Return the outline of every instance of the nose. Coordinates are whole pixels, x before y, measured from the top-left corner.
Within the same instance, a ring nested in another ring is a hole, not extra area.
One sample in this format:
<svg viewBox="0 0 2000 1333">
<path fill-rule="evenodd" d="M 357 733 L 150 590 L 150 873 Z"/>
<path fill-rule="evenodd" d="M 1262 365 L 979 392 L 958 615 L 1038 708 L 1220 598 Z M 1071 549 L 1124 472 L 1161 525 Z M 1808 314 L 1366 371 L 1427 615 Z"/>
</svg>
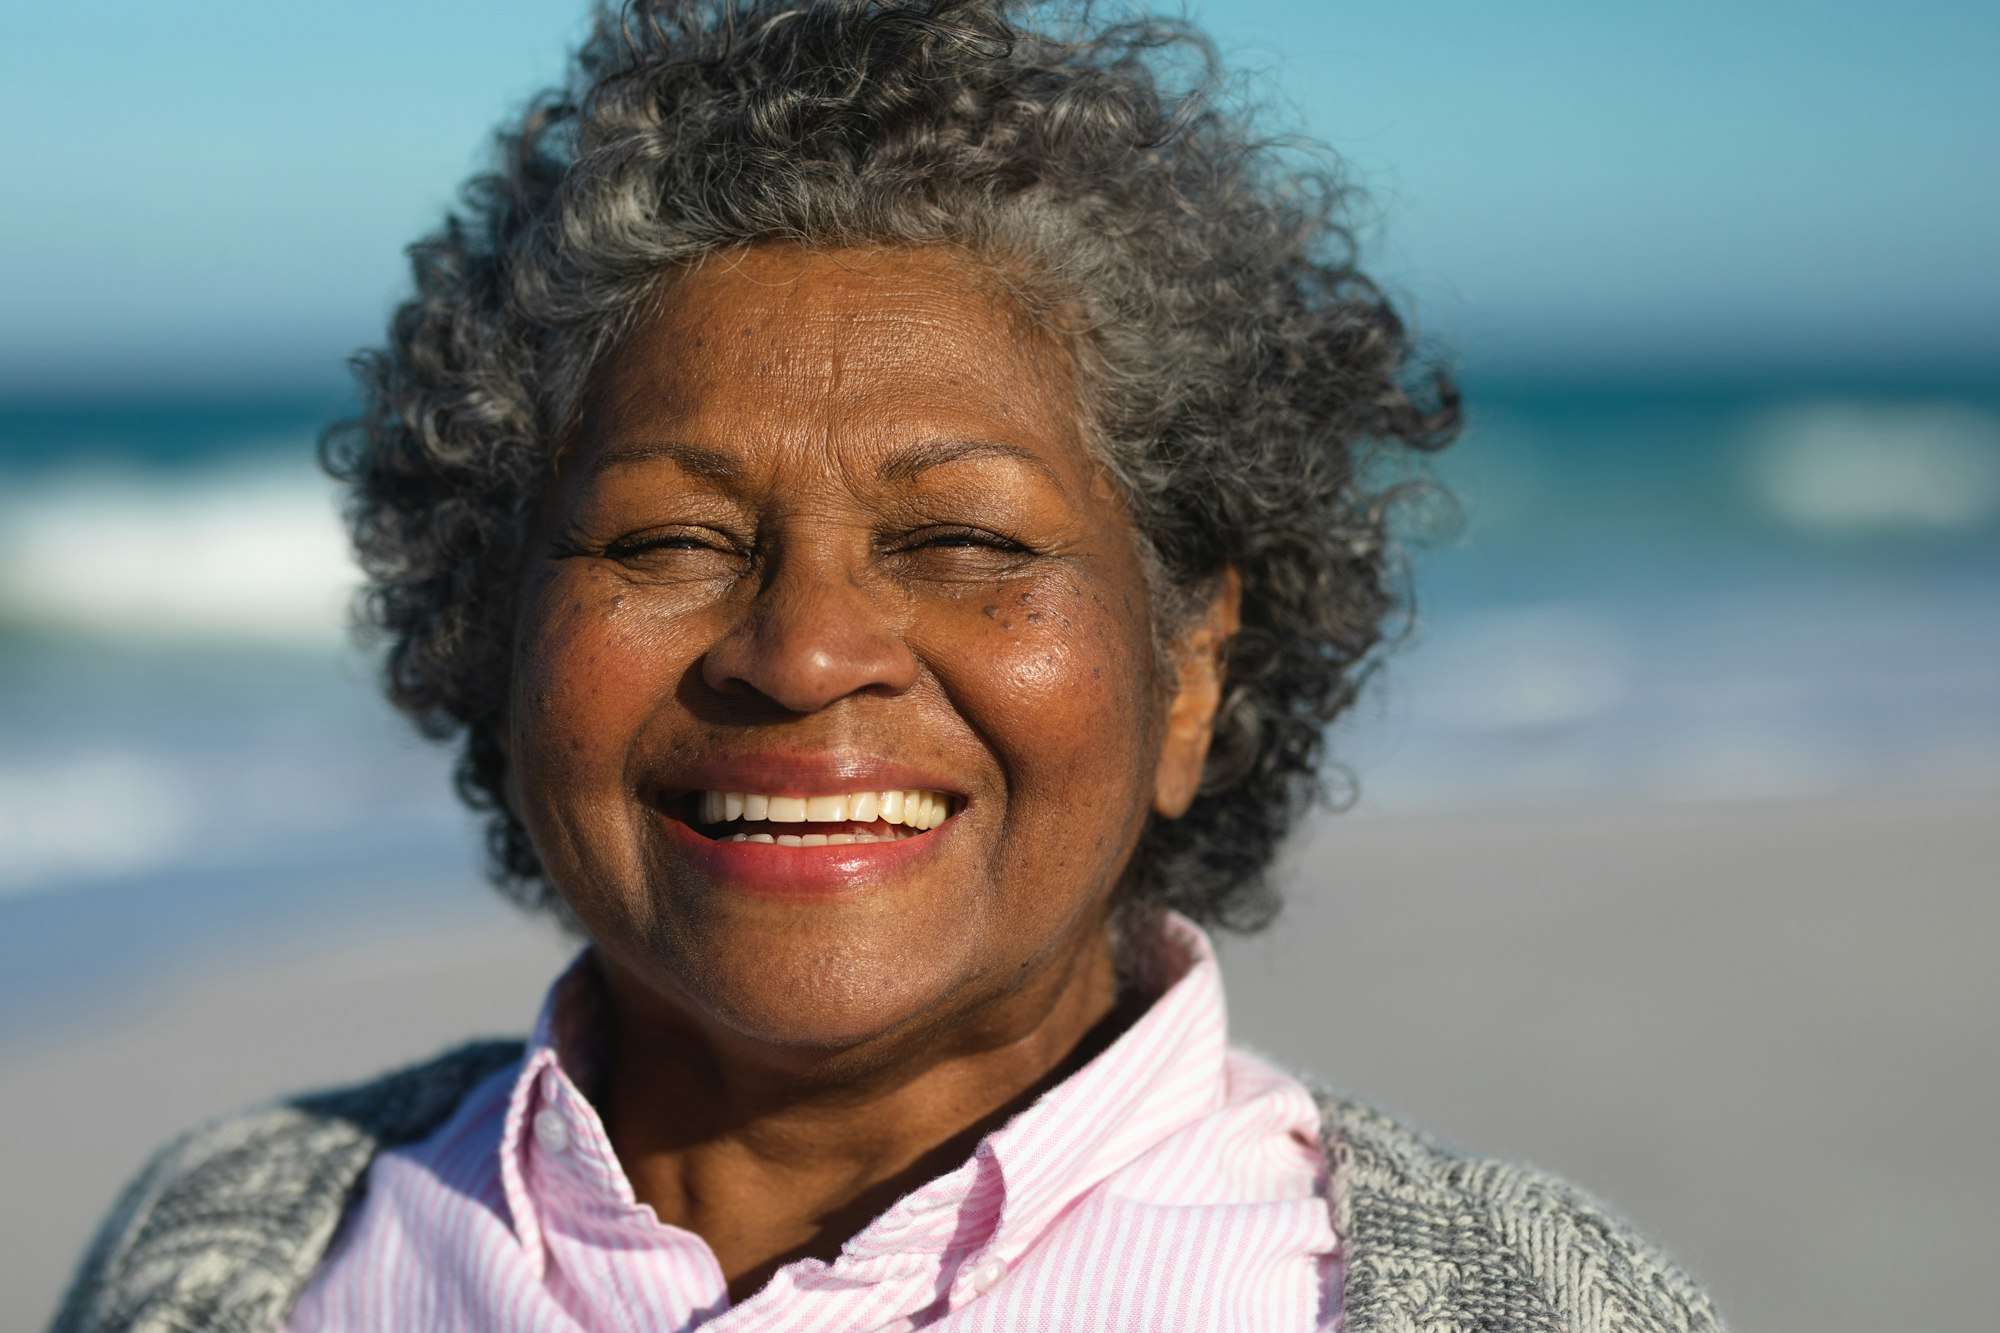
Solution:
<svg viewBox="0 0 2000 1333">
<path fill-rule="evenodd" d="M 797 715 L 816 712 L 852 694 L 872 691 L 895 694 L 909 689 L 917 674 L 916 660 L 904 638 L 898 608 L 883 604 L 882 593 L 830 552 L 817 557 L 802 552 L 774 559 L 756 598 L 739 621 L 703 655 L 702 673 L 705 684 L 724 696 L 758 695 Z"/>
</svg>

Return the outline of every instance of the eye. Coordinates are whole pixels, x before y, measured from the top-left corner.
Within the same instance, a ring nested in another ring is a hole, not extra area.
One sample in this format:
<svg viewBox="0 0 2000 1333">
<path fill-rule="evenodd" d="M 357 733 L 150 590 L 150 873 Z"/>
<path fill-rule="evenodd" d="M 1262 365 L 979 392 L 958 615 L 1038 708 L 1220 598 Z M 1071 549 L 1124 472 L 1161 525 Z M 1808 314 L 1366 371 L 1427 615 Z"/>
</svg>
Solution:
<svg viewBox="0 0 2000 1333">
<path fill-rule="evenodd" d="M 569 553 L 600 558 L 622 567 L 634 577 L 678 582 L 733 577 L 741 572 L 748 558 L 743 545 L 725 530 L 690 524 L 638 530 L 594 543 L 581 543 Z"/>
<path fill-rule="evenodd" d="M 1022 541 L 991 529 L 952 524 L 928 526 L 895 534 L 880 543 L 884 556 L 907 578 L 944 584 L 988 582 L 1017 576 L 1041 554 Z"/>
<path fill-rule="evenodd" d="M 606 557 L 617 560 L 626 560 L 657 552 L 710 551 L 724 549 L 713 537 L 708 538 L 685 532 L 637 534 L 619 538 L 606 545 L 604 552 Z"/>
<path fill-rule="evenodd" d="M 901 549 L 922 550 L 980 549 L 1020 556 L 1033 555 L 1032 549 L 1015 539 L 987 530 L 968 527 L 944 527 L 920 530 L 907 536 Z"/>
</svg>

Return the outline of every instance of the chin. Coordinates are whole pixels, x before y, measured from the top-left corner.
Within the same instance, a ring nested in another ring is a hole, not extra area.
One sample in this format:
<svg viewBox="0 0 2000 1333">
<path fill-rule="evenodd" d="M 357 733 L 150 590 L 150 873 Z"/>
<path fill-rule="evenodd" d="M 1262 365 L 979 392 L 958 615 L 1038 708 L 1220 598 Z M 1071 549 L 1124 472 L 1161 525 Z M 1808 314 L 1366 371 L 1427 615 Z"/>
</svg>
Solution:
<svg viewBox="0 0 2000 1333">
<path fill-rule="evenodd" d="M 739 948 L 717 947 L 701 950 L 701 962 L 691 975 L 684 970 L 673 990 L 698 1012 L 688 1015 L 711 1034 L 770 1049 L 820 1058 L 896 1044 L 897 1037 L 929 1029 L 961 989 L 951 959 L 930 951 L 838 947 L 819 937 L 785 942 L 762 939 Z"/>
</svg>

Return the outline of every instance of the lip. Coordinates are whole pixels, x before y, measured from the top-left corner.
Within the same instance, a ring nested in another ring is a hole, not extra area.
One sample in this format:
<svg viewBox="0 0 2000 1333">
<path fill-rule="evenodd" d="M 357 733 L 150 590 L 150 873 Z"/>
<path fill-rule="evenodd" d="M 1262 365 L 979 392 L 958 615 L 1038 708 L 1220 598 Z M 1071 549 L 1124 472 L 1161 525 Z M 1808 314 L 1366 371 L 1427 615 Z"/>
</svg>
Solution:
<svg viewBox="0 0 2000 1333">
<path fill-rule="evenodd" d="M 679 819 L 655 811 L 677 856 L 709 886 L 762 898 L 812 900 L 852 895 L 882 886 L 888 880 L 906 875 L 940 853 L 957 820 L 956 816 L 934 829 L 896 841 L 811 847 L 790 847 L 773 844 L 724 842 L 707 838 Z"/>
<path fill-rule="evenodd" d="M 890 758 L 853 751 L 774 751 L 755 755 L 718 758 L 675 770 L 671 782 L 650 785 L 646 797 L 676 856 L 705 883 L 723 891 L 770 899 L 817 900 L 855 895 L 908 875 L 941 852 L 969 802 L 960 786 L 937 771 Z M 889 842 L 803 847 L 717 841 L 701 834 L 674 813 L 690 793 L 705 790 L 738 791 L 787 796 L 825 795 L 891 789 L 942 791 L 955 798 L 953 815 L 937 828 Z"/>
</svg>

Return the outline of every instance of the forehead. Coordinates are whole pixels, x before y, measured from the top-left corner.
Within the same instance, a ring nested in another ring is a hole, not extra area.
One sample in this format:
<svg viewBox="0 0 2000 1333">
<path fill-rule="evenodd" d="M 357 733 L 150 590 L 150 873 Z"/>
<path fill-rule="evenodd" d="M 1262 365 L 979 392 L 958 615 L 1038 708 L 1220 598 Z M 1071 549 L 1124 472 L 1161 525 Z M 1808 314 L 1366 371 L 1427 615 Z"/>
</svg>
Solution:
<svg viewBox="0 0 2000 1333">
<path fill-rule="evenodd" d="M 1034 329 L 990 274 L 965 257 L 941 249 L 817 250 L 771 244 L 713 258 L 675 280 L 657 312 L 632 331 L 601 369 L 586 413 L 595 436 L 669 427 L 716 437 L 702 442 L 740 446 L 771 442 L 894 445 L 916 433 L 975 439 L 1000 431 L 1020 443 L 1076 447 L 1079 441 L 1077 402 L 1067 358 L 1051 338 Z"/>
</svg>

